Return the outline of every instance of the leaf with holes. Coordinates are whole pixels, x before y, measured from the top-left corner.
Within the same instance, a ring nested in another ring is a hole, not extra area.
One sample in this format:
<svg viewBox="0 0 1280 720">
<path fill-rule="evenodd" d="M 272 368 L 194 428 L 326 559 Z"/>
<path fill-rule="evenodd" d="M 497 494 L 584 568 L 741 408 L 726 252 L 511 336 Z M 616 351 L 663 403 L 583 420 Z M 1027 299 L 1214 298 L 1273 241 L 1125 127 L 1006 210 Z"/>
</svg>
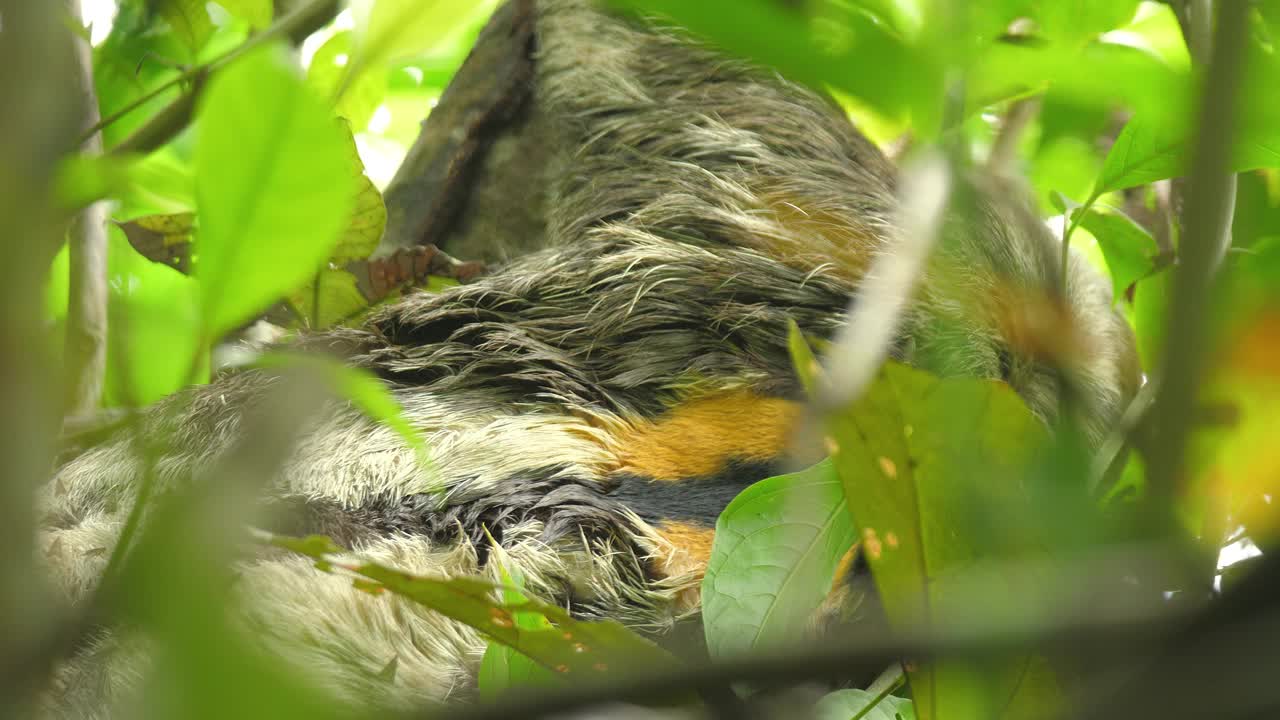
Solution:
<svg viewBox="0 0 1280 720">
<path fill-rule="evenodd" d="M 212 80 L 197 117 L 196 192 L 200 225 L 196 274 L 200 281 L 205 332 L 211 340 L 243 323 L 312 277 L 328 258 L 349 220 L 357 192 L 346 139 L 322 102 L 308 91 L 280 47 L 256 50 L 218 74 Z"/>
<path fill-rule="evenodd" d="M 563 608 L 528 598 L 515 602 L 494 599 L 500 586 L 475 578 L 438 578 L 420 577 L 378 564 L 345 562 L 324 549 L 328 543 L 306 538 L 273 537 L 272 543 L 332 564 L 374 582 L 389 591 L 478 630 L 490 639 L 513 648 L 570 681 L 581 682 L 601 678 L 611 671 L 670 669 L 680 664 L 675 657 L 614 621 L 583 621 L 575 619 Z M 541 616 L 547 623 L 516 625 L 518 613 Z"/>
<path fill-rule="evenodd" d="M 828 442 L 861 542 L 892 625 L 917 631 L 980 623 L 987 612 L 992 623 L 1028 609 L 1018 605 L 1020 598 L 1034 596 L 1036 577 L 1003 574 L 1001 562 L 1033 566 L 1045 560 L 1039 544 L 1041 530 L 1031 516 L 1027 483 L 1029 463 L 1046 438 L 1045 429 L 1011 389 L 1002 383 L 972 379 L 941 379 L 894 362 L 886 363 L 859 401 L 830 417 Z M 923 665 L 909 672 L 918 714 L 927 719 L 952 702 L 976 703 L 977 716 L 994 716 L 996 709 L 1026 703 L 1020 695 L 1031 692 L 1044 709 L 1061 702 L 1047 681 L 1019 687 L 1035 659 L 1022 656 L 991 658 L 979 674 L 953 663 Z M 974 591 L 973 578 L 986 577 L 981 594 Z"/>
</svg>

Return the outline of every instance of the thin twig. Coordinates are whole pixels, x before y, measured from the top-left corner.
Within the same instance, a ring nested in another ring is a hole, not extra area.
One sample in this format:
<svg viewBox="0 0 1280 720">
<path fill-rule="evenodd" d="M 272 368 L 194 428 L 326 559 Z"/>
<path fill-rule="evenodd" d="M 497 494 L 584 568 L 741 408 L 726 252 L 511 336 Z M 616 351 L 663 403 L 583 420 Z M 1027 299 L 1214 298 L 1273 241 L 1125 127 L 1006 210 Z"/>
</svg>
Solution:
<svg viewBox="0 0 1280 720">
<path fill-rule="evenodd" d="M 64 369 L 64 415 L 91 413 L 98 405 L 105 377 L 108 325 L 106 202 L 98 201 L 82 209 L 72 221 L 68 240 L 69 262 L 69 290 L 65 334 Z M 77 48 L 78 72 L 86 125 L 95 126 L 100 116 L 93 78 L 92 48 L 86 39 L 74 38 Z M 81 149 L 86 155 L 101 155 L 103 147 L 101 132 L 92 132 L 85 139 Z M 80 0 L 68 0 L 66 4 L 73 18 L 81 17 Z"/>
<path fill-rule="evenodd" d="M 1038 95 L 1017 100 L 1012 103 L 1005 114 L 1003 123 L 992 145 L 987 162 L 987 170 L 996 176 L 1012 176 L 1016 170 L 1015 165 L 1018 158 L 1018 145 L 1026 129 L 1039 112 L 1041 103 Z"/>
</svg>

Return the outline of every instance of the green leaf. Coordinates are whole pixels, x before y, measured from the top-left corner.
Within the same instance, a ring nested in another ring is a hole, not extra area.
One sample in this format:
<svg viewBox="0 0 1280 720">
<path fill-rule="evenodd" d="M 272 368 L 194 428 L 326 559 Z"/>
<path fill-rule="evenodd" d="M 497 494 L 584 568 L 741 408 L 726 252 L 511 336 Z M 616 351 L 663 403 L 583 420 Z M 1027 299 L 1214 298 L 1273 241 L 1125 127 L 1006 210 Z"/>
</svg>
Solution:
<svg viewBox="0 0 1280 720">
<path fill-rule="evenodd" d="M 346 84 L 348 88 L 357 82 L 360 74 L 369 71 L 379 71 L 392 61 L 420 54 L 447 40 L 455 33 L 467 28 L 476 16 L 490 14 L 496 3 L 492 0 L 480 0 L 476 2 L 452 2 L 445 0 L 426 2 L 419 0 L 352 0 L 351 7 L 355 21 L 351 56 Z"/>
<path fill-rule="evenodd" d="M 124 167 L 126 182 L 115 197 L 121 202 L 112 214 L 113 219 L 121 223 L 138 217 L 154 215 L 169 215 L 196 211 L 195 186 L 195 177 L 190 163 L 182 159 L 172 147 L 164 147 L 142 158 L 132 158 Z"/>
<path fill-rule="evenodd" d="M 1032 578 L 1003 574 L 998 565 L 984 571 L 981 594 L 972 587 L 979 563 L 1002 561 L 1033 566 L 1044 559 L 1037 522 L 1028 516 L 1027 470 L 1034 452 L 1045 444 L 1045 429 L 1010 388 L 1002 383 L 969 379 L 941 379 L 890 361 L 854 406 L 831 417 L 829 445 L 866 556 L 892 625 L 913 631 L 1001 622 L 1038 609 L 1017 604 L 1039 587 Z M 939 717 L 939 709 L 962 716 L 969 707 L 980 717 L 993 716 L 997 709 L 1024 702 L 1020 694 L 1030 692 L 1045 713 L 1061 702 L 1048 683 L 1020 685 L 1035 657 L 992 657 L 975 664 L 946 663 L 920 666 L 908 672 L 918 713 L 924 719 Z"/>
<path fill-rule="evenodd" d="M 111 156 L 74 154 L 59 163 L 55 180 L 55 192 L 59 205 L 65 210 L 74 211 L 119 192 L 127 183 L 125 168 L 126 161 Z"/>
<path fill-rule="evenodd" d="M 189 384 L 207 382 L 210 366 L 195 335 L 199 316 L 197 282 L 170 267 L 150 260 L 135 249 L 119 225 L 112 223 L 107 226 L 108 347 L 103 390 L 103 404 L 108 407 L 141 406 L 151 404 Z M 46 287 L 44 315 L 56 325 L 64 320 L 67 312 L 69 285 L 69 249 L 64 245 L 54 260 Z M 182 221 L 190 222 L 190 216 L 153 217 L 151 225 L 158 228 L 168 227 L 181 234 Z M 60 337 L 53 349 L 61 353 Z"/>
<path fill-rule="evenodd" d="M 354 128 L 364 129 L 385 96 L 388 88 L 387 74 L 378 72 L 363 72 L 351 79 L 345 90 L 339 93 L 346 78 L 352 50 L 352 31 L 337 32 L 316 51 L 307 72 L 307 82 L 320 97 L 331 100 L 336 99 L 335 112 L 349 121 Z"/>
<path fill-rule="evenodd" d="M 346 399 L 366 415 L 396 432 L 417 455 L 420 462 L 429 465 L 428 450 L 421 435 L 408 419 L 401 405 L 387 386 L 377 376 L 366 370 L 346 365 L 332 358 L 317 355 L 287 352 L 272 352 L 259 357 L 255 362 L 256 366 L 265 368 L 298 367 L 313 371 L 322 378 L 333 392 Z"/>
<path fill-rule="evenodd" d="M 941 113 L 938 98 L 943 95 L 941 70 L 932 60 L 933 54 L 915 50 L 869 15 L 850 5 L 827 4 L 828 11 L 844 10 L 816 27 L 809 17 L 767 0 L 703 0 L 694 3 L 677 0 L 614 0 L 613 4 L 634 10 L 666 16 L 728 51 L 773 68 L 795 80 L 817 87 L 830 86 L 862 100 L 888 117 L 912 116 L 917 131 L 927 135 L 935 130 Z M 866 67 L 877 67 L 876 73 L 865 72 Z"/>
<path fill-rule="evenodd" d="M 349 564 L 324 554 L 306 553 L 315 559 L 331 561 L 333 565 L 378 583 L 387 590 L 478 630 L 490 639 L 511 647 L 568 680 L 575 682 L 591 681 L 610 672 L 679 667 L 679 661 L 668 653 L 614 621 L 579 621 L 560 607 L 527 598 L 520 602 L 493 599 L 500 587 L 483 580 L 465 577 L 445 579 L 416 576 L 374 563 Z M 544 618 L 549 626 L 522 627 L 515 622 L 516 613 L 536 614 Z M 282 546 L 297 550 L 303 540 L 274 538 L 273 543 L 283 539 L 290 543 Z"/>
<path fill-rule="evenodd" d="M 157 112 L 178 97 L 182 87 L 175 86 L 161 93 L 127 114 L 115 118 L 117 113 L 173 79 L 180 73 L 178 66 L 193 59 L 192 53 L 172 31 L 162 31 L 152 14 L 148 13 L 141 2 L 121 3 L 110 34 L 100 47 L 94 49 L 93 69 L 94 81 L 102 117 L 115 119 L 103 129 L 104 144 L 109 149 L 150 119 Z"/>
<path fill-rule="evenodd" d="M 703 618 L 708 648 L 714 659 L 784 645 L 800 639 L 811 615 L 830 592 L 837 565 L 857 539 L 844 502 L 844 490 L 829 460 L 801 472 L 762 480 L 743 491 L 726 508 L 717 522 L 714 542 L 702 588 Z"/>
<path fill-rule="evenodd" d="M 1181 174 L 1185 159 L 1185 141 L 1187 130 L 1184 123 L 1155 123 L 1137 116 L 1124 126 L 1104 161 L 1103 168 L 1095 184 L 1094 195 L 1101 195 L 1106 193 L 1173 177 Z"/>
<path fill-rule="evenodd" d="M 1079 45 L 1103 33 L 1127 24 L 1135 17 L 1140 0 L 1035 0 L 1030 17 L 1035 20 L 1041 33 L 1054 40 L 1069 45 Z"/>
<path fill-rule="evenodd" d="M 154 402 L 190 383 L 205 382 L 208 376 L 208 359 L 196 360 L 202 346 L 196 331 L 199 317 L 196 282 L 174 269 L 147 259 L 134 250 L 118 227 L 108 226 L 108 354 L 103 403 L 109 406 L 143 406 Z"/>
<path fill-rule="evenodd" d="M 272 0 L 212 0 L 233 16 L 245 20 L 253 29 L 262 30 L 271 25 L 274 12 Z"/>
<path fill-rule="evenodd" d="M 482 700 L 494 698 L 511 687 L 543 687 L 559 683 L 559 676 L 509 646 L 490 642 L 482 659 L 478 675 L 478 687 Z M 524 577 L 512 564 L 505 551 L 494 541 L 490 548 L 492 562 L 496 562 L 504 586 L 501 592 L 503 601 L 511 606 L 527 603 L 528 599 L 523 593 Z M 522 611 L 513 612 L 513 619 L 517 628 L 533 631 L 552 629 L 550 622 L 541 614 Z"/>
<path fill-rule="evenodd" d="M 310 328 L 317 329 L 329 327 L 346 321 L 356 316 L 370 304 L 359 289 L 357 278 L 345 269 L 323 268 L 309 283 L 289 295 L 289 302 Z"/>
<path fill-rule="evenodd" d="M 377 248 L 386 225 L 387 214 L 383 198 L 374 183 L 367 177 L 349 124 L 343 120 L 339 120 L 346 146 L 350 174 L 356 187 L 354 195 L 354 208 L 347 226 L 331 254 L 330 259 L 333 263 L 341 265 L 351 261 L 365 259 Z"/>
<path fill-rule="evenodd" d="M 1155 239 L 1143 228 L 1119 211 L 1101 212 L 1096 206 L 1083 211 L 1079 219 L 1080 225 L 1095 237 L 1105 257 L 1113 285 L 1113 303 L 1122 298 L 1130 286 L 1155 271 L 1155 259 L 1158 249 Z"/>
<path fill-rule="evenodd" d="M 889 695 L 876 702 L 876 695 L 860 689 L 847 689 L 829 693 L 815 705 L 813 717 L 817 720 L 849 720 L 856 717 L 862 720 L 915 720 L 916 716 L 911 700 Z"/>
<path fill-rule="evenodd" d="M 322 267 L 350 218 L 356 192 L 346 140 L 321 101 L 310 94 L 280 48 L 267 48 L 246 56 L 213 78 L 199 112 L 196 154 L 196 191 L 201 228 L 197 241 L 198 262 L 196 273 L 201 282 L 202 312 L 206 335 L 213 339 L 247 321 L 283 295 L 302 285 Z"/>
<path fill-rule="evenodd" d="M 158 12 L 169 24 L 172 29 L 188 48 L 194 53 L 198 52 L 206 43 L 213 34 L 215 27 L 209 15 L 206 0 L 161 0 L 158 4 Z"/>
</svg>

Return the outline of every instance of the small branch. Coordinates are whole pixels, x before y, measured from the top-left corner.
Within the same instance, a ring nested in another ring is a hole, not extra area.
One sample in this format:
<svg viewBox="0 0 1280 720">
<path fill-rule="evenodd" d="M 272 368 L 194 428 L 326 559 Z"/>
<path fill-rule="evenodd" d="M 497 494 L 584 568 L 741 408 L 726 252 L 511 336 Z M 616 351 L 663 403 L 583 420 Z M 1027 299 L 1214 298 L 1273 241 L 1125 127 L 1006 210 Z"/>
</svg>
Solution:
<svg viewBox="0 0 1280 720">
<path fill-rule="evenodd" d="M 72 221 L 69 233 L 69 291 L 64 354 L 64 414 L 82 414 L 92 412 L 99 404 L 105 376 L 108 323 L 106 202 L 98 201 L 83 209 Z M 80 86 L 86 126 L 96 126 L 99 118 L 98 103 L 94 87 L 91 46 L 83 38 L 75 38 Z M 89 133 L 81 149 L 86 155 L 100 155 L 103 147 L 101 133 Z M 73 19 L 81 17 L 80 0 L 68 0 L 67 5 Z"/>
<path fill-rule="evenodd" d="M 844 407 L 861 395 L 888 354 L 907 304 L 926 265 L 935 241 L 941 229 L 951 192 L 950 168 L 940 155 L 933 153 L 919 158 L 903 170 L 899 194 L 899 208 L 894 226 L 898 231 L 896 241 L 897 252 L 878 256 L 850 309 L 847 322 L 833 342 L 828 359 L 827 386 L 814 395 L 823 409 Z"/>
<path fill-rule="evenodd" d="M 990 173 L 1002 177 L 1013 176 L 1018 156 L 1018 144 L 1029 124 L 1039 112 L 1041 103 L 1039 97 L 1026 97 L 1013 102 L 1006 113 L 1001 128 L 994 141 L 987 162 L 987 168 Z"/>
<path fill-rule="evenodd" d="M 1208 340 L 1206 307 L 1214 273 L 1222 255 L 1222 238 L 1229 233 L 1234 195 L 1234 179 L 1228 168 L 1238 110 L 1237 97 L 1243 75 L 1249 2 L 1221 2 L 1199 113 L 1199 132 L 1189 175 L 1179 262 L 1175 272 L 1160 367 L 1161 386 L 1153 407 L 1154 439 L 1160 446 L 1148 456 L 1148 483 L 1151 496 L 1171 513 L 1172 504 L 1185 485 L 1186 446 L 1195 408 L 1198 387 L 1204 372 L 1205 348 Z M 1214 538 L 1213 567 L 1209 579 L 1216 570 L 1216 545 L 1219 538 Z"/>
</svg>

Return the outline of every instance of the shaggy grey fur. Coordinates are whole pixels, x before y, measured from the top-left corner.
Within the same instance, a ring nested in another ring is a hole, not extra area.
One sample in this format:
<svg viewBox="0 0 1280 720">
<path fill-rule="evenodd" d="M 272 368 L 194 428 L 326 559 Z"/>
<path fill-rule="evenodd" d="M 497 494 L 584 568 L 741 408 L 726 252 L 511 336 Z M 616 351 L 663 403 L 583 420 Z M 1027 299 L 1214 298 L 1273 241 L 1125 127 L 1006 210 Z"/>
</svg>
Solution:
<svg viewBox="0 0 1280 720">
<path fill-rule="evenodd" d="M 396 435 L 342 404 L 331 405 L 269 488 L 276 503 L 291 506 L 295 529 L 332 532 L 365 556 L 420 573 L 495 573 L 480 562 L 484 528 L 494 531 L 533 592 L 582 613 L 610 615 L 656 631 L 695 611 L 700 569 L 636 513 L 655 513 L 636 493 L 645 481 L 614 474 L 627 433 L 685 398 L 728 391 L 797 398 L 785 341 L 789 319 L 816 337 L 831 337 L 871 260 L 893 250 L 889 225 L 895 205 L 894 169 L 829 100 L 766 72 L 706 50 L 673 33 L 619 21 L 578 0 L 539 1 L 536 103 L 562 125 L 575 146 L 555 187 L 546 246 L 477 282 L 436 295 L 416 294 L 374 313 L 362 326 L 307 337 L 303 346 L 331 348 L 385 379 L 431 447 L 435 470 L 425 473 Z M 1005 379 L 1048 421 L 1058 413 L 1056 375 L 1009 333 L 1024 298 L 1055 298 L 1083 352 L 1073 366 L 1089 437 L 1099 438 L 1135 389 L 1137 373 L 1129 330 L 1110 307 L 1109 286 L 1073 255 L 1066 287 L 1060 287 L 1059 245 L 1030 213 L 977 195 L 967 211 L 954 215 L 909 313 L 895 354 L 941 372 Z M 305 559 L 269 555 L 243 564 L 243 623 L 271 649 L 348 697 L 374 696 L 406 704 L 468 693 L 484 643 L 474 632 L 408 603 L 352 592 L 345 580 L 316 572 Z M 62 469 L 46 491 L 44 544 L 49 564 L 69 597 L 80 597 L 93 585 L 132 498 L 142 470 L 126 439 L 92 450 Z M 191 482 L 237 437 L 244 411 L 265 395 L 270 376 L 250 370 L 180 394 L 146 413 L 145 432 L 170 441 L 155 470 L 163 485 Z M 54 711 L 89 716 L 127 695 L 146 662 L 138 641 L 117 633 L 88 649 L 63 669 Z M 394 680 L 377 673 L 393 656 L 399 665 Z M 741 486 L 767 470 L 762 466 L 738 478 Z M 666 573 L 652 572 L 654 557 L 664 560 Z"/>
</svg>

